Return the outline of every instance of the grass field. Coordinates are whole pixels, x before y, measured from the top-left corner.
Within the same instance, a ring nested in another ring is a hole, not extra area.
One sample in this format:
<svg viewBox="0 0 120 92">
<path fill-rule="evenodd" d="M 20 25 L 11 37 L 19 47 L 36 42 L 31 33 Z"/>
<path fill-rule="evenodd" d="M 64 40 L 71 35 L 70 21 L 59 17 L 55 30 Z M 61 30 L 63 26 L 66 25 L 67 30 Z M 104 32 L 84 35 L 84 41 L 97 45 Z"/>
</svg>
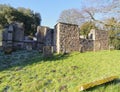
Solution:
<svg viewBox="0 0 120 92">
<path fill-rule="evenodd" d="M 15 52 L 10 55 L 5 56 L 1 51 L 0 56 L 0 92 L 78 92 L 76 87 L 85 83 L 87 83 L 107 77 L 112 75 L 116 75 L 120 77 L 120 51 L 114 50 L 116 51 L 110 51 L 90 52 L 83 53 L 75 52 L 70 54 L 62 55 L 55 55 L 51 58 L 43 58 L 41 53 L 40 55 L 37 51 L 28 52 L 26 51 L 21 51 Z M 85 91 L 83 92 L 120 92 L 120 81 L 119 79 L 112 82 L 95 87 Z"/>
</svg>

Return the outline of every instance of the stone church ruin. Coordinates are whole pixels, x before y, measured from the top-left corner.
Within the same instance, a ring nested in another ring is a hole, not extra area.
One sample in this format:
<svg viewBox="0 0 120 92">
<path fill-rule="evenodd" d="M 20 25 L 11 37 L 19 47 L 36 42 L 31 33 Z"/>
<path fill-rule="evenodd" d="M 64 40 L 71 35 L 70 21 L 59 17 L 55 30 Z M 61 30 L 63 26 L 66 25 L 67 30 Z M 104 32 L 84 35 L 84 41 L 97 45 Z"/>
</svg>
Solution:
<svg viewBox="0 0 120 92">
<path fill-rule="evenodd" d="M 92 51 L 107 50 L 109 46 L 108 45 L 108 35 L 107 31 L 104 31 L 92 29 L 88 35 L 88 39 L 82 38 L 80 37 L 79 26 L 74 24 L 62 23 L 60 22 L 55 25 L 54 29 L 44 26 L 38 26 L 37 28 L 36 37 L 33 37 L 32 40 L 29 36 L 25 36 L 24 33 L 24 28 L 22 24 L 20 23 L 15 22 L 10 24 L 4 28 L 2 39 L 2 46 L 4 51 L 7 52 L 11 52 L 14 50 L 20 50 L 25 49 L 30 50 L 35 49 L 40 51 L 41 52 L 46 53 L 44 54 L 49 55 L 54 52 L 61 53 L 67 53 L 75 51 L 79 51 L 81 52 L 88 51 Z"/>
</svg>

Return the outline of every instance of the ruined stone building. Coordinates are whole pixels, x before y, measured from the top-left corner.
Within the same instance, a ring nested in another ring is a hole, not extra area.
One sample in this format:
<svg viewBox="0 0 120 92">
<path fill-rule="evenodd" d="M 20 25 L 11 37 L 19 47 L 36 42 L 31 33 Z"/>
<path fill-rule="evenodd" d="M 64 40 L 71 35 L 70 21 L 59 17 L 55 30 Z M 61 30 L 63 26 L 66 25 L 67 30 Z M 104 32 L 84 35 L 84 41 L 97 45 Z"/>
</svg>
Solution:
<svg viewBox="0 0 120 92">
<path fill-rule="evenodd" d="M 53 46 L 54 52 L 61 53 L 68 53 L 74 51 L 82 51 L 80 50 L 86 51 L 90 51 L 107 50 L 108 48 L 108 35 L 107 31 L 98 30 L 92 29 L 89 34 L 88 39 L 84 38 L 86 39 L 80 38 L 79 30 L 80 32 L 78 25 L 73 24 L 63 23 L 60 22 L 55 25 L 54 29 L 52 29 L 48 27 L 43 26 L 39 26 L 37 30 L 37 38 L 38 46 L 40 50 L 43 50 L 43 47 L 46 46 Z"/>
<path fill-rule="evenodd" d="M 42 26 L 38 26 L 37 29 L 36 36 L 37 40 L 32 40 L 28 38 L 30 37 L 25 37 L 24 34 L 24 29 L 23 25 L 19 23 L 15 23 L 11 24 L 5 28 L 5 31 L 3 33 L 3 44 L 2 44 L 4 49 L 8 48 L 15 49 L 27 49 L 29 50 L 36 49 L 42 52 L 44 51 L 42 50 L 50 52 L 49 49 L 55 52 L 60 53 L 67 53 L 75 51 L 93 51 L 104 50 L 108 49 L 108 35 L 107 31 L 104 31 L 92 29 L 89 34 L 88 37 L 88 39 L 82 38 L 80 38 L 80 31 L 78 25 L 72 24 L 62 23 L 60 22 L 55 25 L 54 29 L 48 28 L 50 27 Z"/>
</svg>

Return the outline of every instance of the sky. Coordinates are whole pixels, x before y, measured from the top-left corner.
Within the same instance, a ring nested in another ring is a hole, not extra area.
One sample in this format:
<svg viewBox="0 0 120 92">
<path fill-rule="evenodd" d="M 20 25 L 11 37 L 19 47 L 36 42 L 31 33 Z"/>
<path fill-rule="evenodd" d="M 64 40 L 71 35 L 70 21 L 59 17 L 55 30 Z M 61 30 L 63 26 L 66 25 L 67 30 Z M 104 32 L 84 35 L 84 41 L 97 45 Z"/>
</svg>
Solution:
<svg viewBox="0 0 120 92">
<path fill-rule="evenodd" d="M 88 7 L 93 6 L 97 7 L 97 5 L 98 5 L 112 1 L 113 0 L 0 0 L 0 4 L 7 4 L 15 8 L 20 7 L 28 8 L 34 11 L 35 12 L 39 12 L 41 14 L 42 20 L 41 25 L 44 26 L 52 27 L 53 28 L 59 18 L 60 15 L 63 10 L 71 9 L 73 8 L 78 9 L 82 9 L 84 7 Z M 95 2 L 97 3 L 92 3 Z"/>
</svg>

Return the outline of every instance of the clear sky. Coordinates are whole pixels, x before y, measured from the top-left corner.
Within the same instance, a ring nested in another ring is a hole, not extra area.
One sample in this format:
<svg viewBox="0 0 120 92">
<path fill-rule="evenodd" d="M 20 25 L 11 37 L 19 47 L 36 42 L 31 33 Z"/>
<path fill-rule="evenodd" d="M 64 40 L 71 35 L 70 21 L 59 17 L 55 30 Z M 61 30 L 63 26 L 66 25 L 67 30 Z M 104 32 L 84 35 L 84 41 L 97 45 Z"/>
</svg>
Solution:
<svg viewBox="0 0 120 92">
<path fill-rule="evenodd" d="M 54 27 L 54 26 L 57 22 L 57 21 L 59 18 L 60 14 L 63 10 L 75 8 L 78 9 L 82 9 L 84 7 L 94 6 L 99 5 L 105 3 L 109 2 L 108 1 L 110 2 L 111 0 L 0 0 L 0 4 L 7 4 L 11 6 L 16 8 L 19 7 L 29 8 L 34 11 L 37 12 L 39 12 L 41 14 L 42 18 L 42 22 L 41 24 L 45 26 Z M 96 4 L 92 2 L 96 2 L 98 4 Z"/>
</svg>

